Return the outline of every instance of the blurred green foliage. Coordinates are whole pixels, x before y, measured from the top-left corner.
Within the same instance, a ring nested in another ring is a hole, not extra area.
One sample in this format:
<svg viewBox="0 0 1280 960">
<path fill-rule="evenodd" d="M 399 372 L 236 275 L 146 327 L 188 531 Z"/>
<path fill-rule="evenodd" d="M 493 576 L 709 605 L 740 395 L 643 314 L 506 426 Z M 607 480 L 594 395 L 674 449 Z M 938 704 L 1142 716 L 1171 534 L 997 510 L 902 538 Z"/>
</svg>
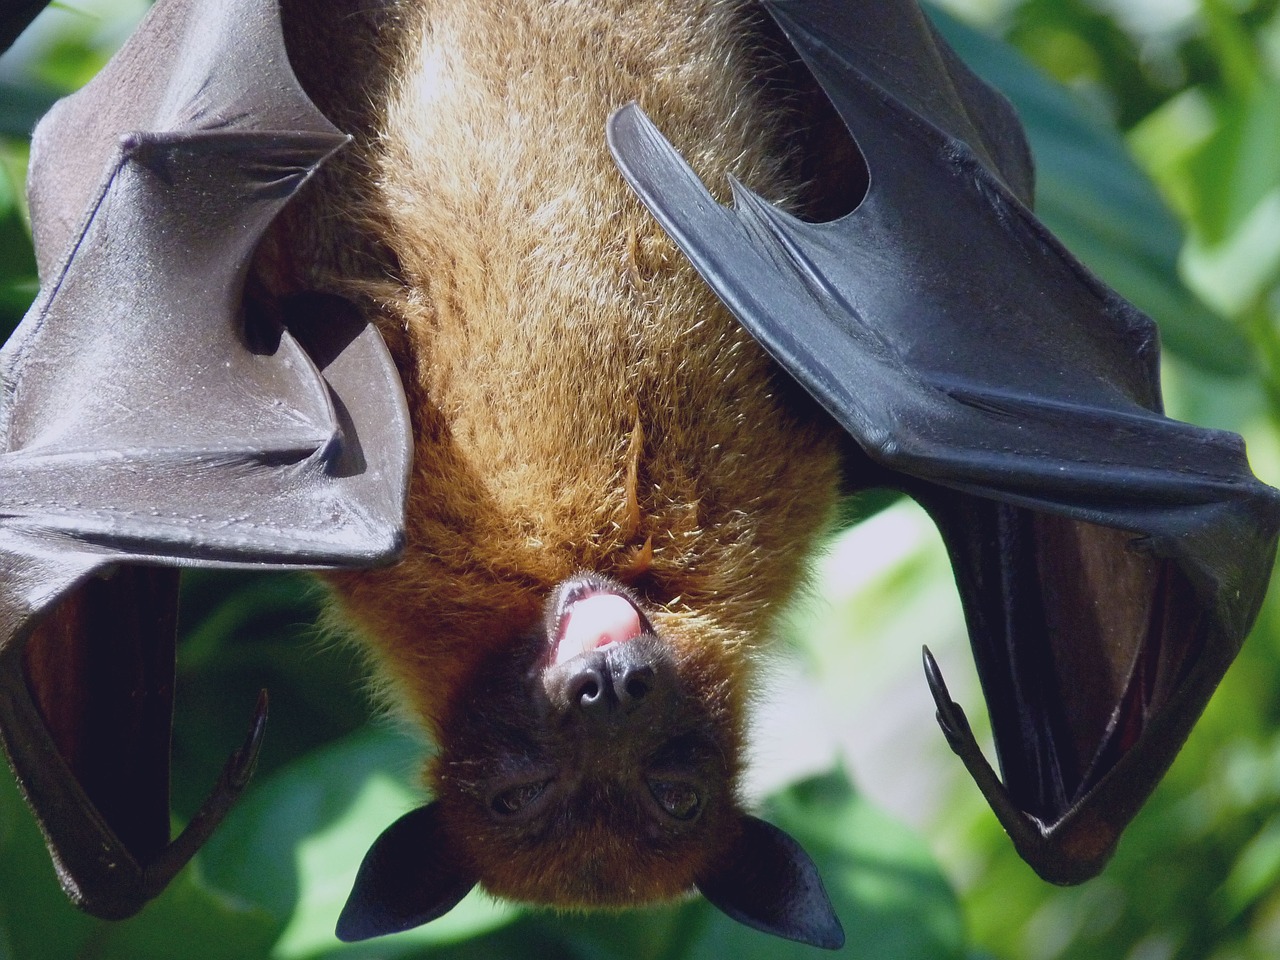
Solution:
<svg viewBox="0 0 1280 960">
<path fill-rule="evenodd" d="M 760 749 L 762 766 L 775 766 L 765 813 L 797 836 L 818 860 L 849 935 L 845 955 L 889 960 L 1127 958 L 1131 960 L 1250 960 L 1280 956 L 1280 600 L 1271 598 L 1250 641 L 1175 765 L 1101 878 L 1073 890 L 1048 887 L 1023 865 L 937 732 L 915 652 L 928 640 L 972 715 L 980 712 L 972 677 L 964 676 L 964 641 L 946 559 L 926 520 L 909 505 L 876 498 L 850 505 L 850 515 L 876 514 L 838 539 L 818 569 L 822 596 L 797 610 L 788 632 L 801 695 L 775 715 L 809 722 L 798 734 L 774 719 L 783 746 Z M 444 920 L 409 933 L 361 945 L 341 946 L 330 933 L 360 857 L 378 831 L 421 799 L 415 784 L 424 746 L 370 718 L 357 655 L 316 631 L 320 588 L 302 577 L 199 573 L 185 578 L 174 767 L 174 824 L 189 816 L 240 737 L 258 687 L 271 687 L 273 716 L 256 784 L 198 859 L 161 898 L 130 922 L 106 925 L 76 912 L 59 893 L 38 832 L 8 777 L 0 777 L 0 958 L 81 958 L 562 957 L 607 958 L 797 957 L 811 952 L 737 927 L 699 900 L 617 916 L 561 917 L 499 905 L 474 895 Z M 1245 433 L 1257 472 L 1274 483 L 1280 473 L 1280 0 L 1185 0 L 1165 6 L 1133 0 L 952 0 L 981 30 L 939 13 L 940 26 L 964 58 L 1014 100 L 1039 158 L 1038 206 L 1044 219 L 1084 261 L 1162 325 L 1169 408 L 1176 416 Z M 27 131 L 49 102 L 91 76 L 145 8 L 144 0 L 75 1 L 37 25 L 0 64 L 0 326 L 12 327 L 35 294 L 35 268 L 21 195 Z M 796 770 L 794 754 L 809 755 L 808 769 Z"/>
</svg>

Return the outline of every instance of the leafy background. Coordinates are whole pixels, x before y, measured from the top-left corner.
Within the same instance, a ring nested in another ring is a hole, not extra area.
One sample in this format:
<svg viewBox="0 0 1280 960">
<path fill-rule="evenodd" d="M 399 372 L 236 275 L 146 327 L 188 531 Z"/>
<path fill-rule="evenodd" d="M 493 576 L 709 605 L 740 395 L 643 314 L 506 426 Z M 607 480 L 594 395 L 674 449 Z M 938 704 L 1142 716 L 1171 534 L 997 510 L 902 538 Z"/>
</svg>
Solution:
<svg viewBox="0 0 1280 960">
<path fill-rule="evenodd" d="M 1124 958 L 1128 960 L 1248 960 L 1280 956 L 1280 598 L 1269 598 L 1256 629 L 1183 752 L 1100 879 L 1070 890 L 1044 885 L 1022 864 L 939 734 L 917 658 L 921 642 L 934 648 L 955 692 L 981 726 L 981 708 L 945 557 L 931 526 L 910 503 L 853 503 L 864 519 L 836 537 L 814 567 L 818 591 L 794 611 L 759 710 L 751 795 L 816 855 L 850 936 L 844 954 L 898 960 Z M 382 828 L 419 799 L 414 782 L 423 746 L 369 716 L 356 656 L 315 633 L 319 588 L 303 577 L 193 574 L 185 582 L 175 750 L 174 827 L 190 814 L 240 736 L 258 687 L 271 687 L 273 718 L 256 784 L 207 848 L 167 893 L 132 921 L 109 925 L 78 914 L 62 899 L 33 822 L 7 777 L 0 778 L 0 958 L 85 958 L 560 957 L 611 958 L 789 957 L 810 952 L 737 928 L 699 901 L 618 916 L 558 917 L 471 898 L 444 920 L 401 936 L 344 948 L 331 937 L 332 926 L 363 850 Z M 1040 214 L 1078 255 L 1161 324 L 1167 404 L 1175 417 L 1244 433 L 1256 472 L 1274 484 L 1280 475 L 1280 0 L 952 0 L 935 16 L 963 57 L 1015 100 L 1038 158 Z M 54 5 L 0 62 L 0 325 L 12 327 L 34 296 L 36 279 L 21 191 L 30 127 L 52 100 L 90 78 L 143 12 L 146 0 L 72 0 Z"/>
</svg>

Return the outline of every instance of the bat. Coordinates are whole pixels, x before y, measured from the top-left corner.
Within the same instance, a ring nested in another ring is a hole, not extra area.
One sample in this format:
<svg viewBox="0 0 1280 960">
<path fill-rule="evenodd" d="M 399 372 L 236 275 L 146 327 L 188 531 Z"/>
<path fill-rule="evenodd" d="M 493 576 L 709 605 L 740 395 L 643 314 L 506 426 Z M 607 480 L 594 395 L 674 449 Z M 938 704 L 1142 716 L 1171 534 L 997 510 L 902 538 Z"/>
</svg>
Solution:
<svg viewBox="0 0 1280 960">
<path fill-rule="evenodd" d="M 434 800 L 393 823 L 365 857 L 337 932 L 346 940 L 396 932 L 443 915 L 477 883 L 494 894 L 563 907 L 617 907 L 699 891 L 732 917 L 766 932 L 830 948 L 844 939 L 812 862 L 787 834 L 745 812 L 735 797 L 753 662 L 843 490 L 889 485 L 918 499 L 938 524 L 953 561 L 1004 780 L 987 764 L 926 650 L 926 672 L 944 732 L 1024 857 L 1047 880 L 1075 883 L 1096 874 L 1178 750 L 1253 622 L 1275 557 L 1278 495 L 1250 474 L 1240 440 L 1162 416 L 1154 326 L 1087 272 L 1033 217 L 1031 158 L 1011 107 L 960 64 L 912 0 L 679 4 L 653 0 L 594 13 L 507 3 L 343 5 L 162 0 L 112 64 L 36 129 L 30 194 L 42 294 L 0 357 L 0 573 L 6 629 L 0 647 L 0 737 L 72 899 L 98 916 L 128 916 L 158 892 L 207 837 L 250 775 L 266 706 L 199 817 L 175 842 L 167 836 L 168 730 L 172 707 L 174 566 L 325 566 L 343 614 L 363 637 L 385 698 L 427 728 L 439 748 L 425 775 Z"/>
</svg>

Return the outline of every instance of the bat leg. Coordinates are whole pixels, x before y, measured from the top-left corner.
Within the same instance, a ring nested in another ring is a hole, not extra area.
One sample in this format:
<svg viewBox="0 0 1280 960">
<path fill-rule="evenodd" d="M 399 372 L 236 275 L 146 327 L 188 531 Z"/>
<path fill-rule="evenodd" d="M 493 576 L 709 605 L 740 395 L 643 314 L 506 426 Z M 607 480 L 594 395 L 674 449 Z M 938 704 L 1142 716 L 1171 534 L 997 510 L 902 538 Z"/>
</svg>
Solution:
<svg viewBox="0 0 1280 960">
<path fill-rule="evenodd" d="M 1044 879 L 1057 884 L 1074 884 L 1095 875 L 1115 847 L 1112 842 L 1100 857 L 1093 851 L 1077 857 L 1064 848 L 1062 838 L 1054 836 L 1058 831 L 1048 827 L 1036 817 L 1019 808 L 979 747 L 963 708 L 951 698 L 944 679 L 934 657 L 926 646 L 922 650 L 926 678 L 937 709 L 937 720 L 950 746 L 963 763 L 1022 857 Z"/>
</svg>

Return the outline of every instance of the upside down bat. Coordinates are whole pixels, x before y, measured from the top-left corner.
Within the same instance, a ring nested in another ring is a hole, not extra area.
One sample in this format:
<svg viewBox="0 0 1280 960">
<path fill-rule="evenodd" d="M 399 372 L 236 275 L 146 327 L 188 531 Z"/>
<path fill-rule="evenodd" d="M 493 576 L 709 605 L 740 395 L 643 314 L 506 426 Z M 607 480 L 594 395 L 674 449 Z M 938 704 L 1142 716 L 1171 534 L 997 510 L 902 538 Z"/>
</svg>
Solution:
<svg viewBox="0 0 1280 960">
<path fill-rule="evenodd" d="M 1073 883 L 1095 874 L 1169 763 L 1249 630 L 1274 558 L 1280 502 L 1250 474 L 1239 439 L 1162 417 L 1152 323 L 1093 278 L 1033 218 L 1031 157 L 1010 106 L 959 63 L 912 0 L 620 0 L 586 3 L 390 0 L 353 9 L 339 0 L 163 0 L 91 86 L 58 105 L 35 132 L 30 196 L 42 294 L 0 357 L 0 734 L 71 898 L 98 916 L 128 916 L 159 891 L 207 837 L 252 772 L 266 704 L 200 815 L 170 843 L 167 804 L 176 566 L 322 566 L 389 699 L 428 729 L 439 749 L 425 773 L 434 800 L 388 827 L 361 865 L 338 935 L 358 940 L 438 918 L 478 883 L 496 895 L 566 907 L 621 906 L 699 891 L 733 917 L 768 932 L 830 948 L 844 939 L 810 858 L 784 833 L 743 811 L 735 796 L 752 663 L 843 490 L 891 485 L 917 498 L 938 523 L 954 565 L 1005 780 L 989 767 L 926 651 L 926 671 L 944 731 L 1025 858 L 1047 879 Z"/>
</svg>

